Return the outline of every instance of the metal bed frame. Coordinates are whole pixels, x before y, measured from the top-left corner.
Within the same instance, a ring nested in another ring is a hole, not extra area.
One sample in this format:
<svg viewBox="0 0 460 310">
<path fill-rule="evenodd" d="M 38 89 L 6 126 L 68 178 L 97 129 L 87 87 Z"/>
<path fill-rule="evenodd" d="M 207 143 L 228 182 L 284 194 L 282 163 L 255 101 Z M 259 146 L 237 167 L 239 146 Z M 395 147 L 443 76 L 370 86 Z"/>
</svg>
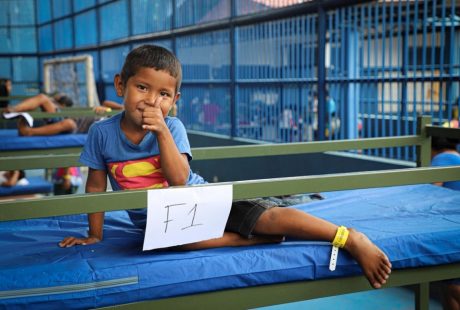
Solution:
<svg viewBox="0 0 460 310">
<path fill-rule="evenodd" d="M 441 128 L 428 125 L 431 119 L 424 117 L 419 119 L 419 130 L 417 135 L 403 137 L 287 144 L 288 145 L 268 145 L 204 148 L 192 149 L 196 160 L 226 158 L 309 153 L 350 149 L 377 148 L 416 145 L 418 155 L 417 168 L 407 168 L 391 170 L 333 174 L 233 182 L 233 200 L 275 195 L 298 194 L 302 193 L 427 183 L 458 180 L 460 175 L 460 167 L 429 167 L 431 143 L 431 136 L 443 136 L 460 138 L 460 129 Z M 368 290 L 372 289 L 363 275 L 311 281 L 303 281 L 234 289 L 118 305 L 105 308 L 128 309 L 142 309 L 150 307 L 182 309 L 199 308 L 245 309 Z M 10 202 L 0 203 L 0 221 L 104 211 L 133 209 L 146 207 L 147 197 L 145 189 L 136 191 L 114 192 L 50 197 L 25 201 L 18 200 Z M 399 270 L 394 270 L 384 288 L 412 285 L 416 286 L 415 303 L 416 309 L 428 309 L 429 301 L 429 282 L 453 278 L 460 278 L 460 262 L 451 264 Z M 0 158 L 0 170 L 6 167 L 28 169 L 78 165 L 78 154 L 50 156 L 29 156 L 13 158 Z"/>
</svg>

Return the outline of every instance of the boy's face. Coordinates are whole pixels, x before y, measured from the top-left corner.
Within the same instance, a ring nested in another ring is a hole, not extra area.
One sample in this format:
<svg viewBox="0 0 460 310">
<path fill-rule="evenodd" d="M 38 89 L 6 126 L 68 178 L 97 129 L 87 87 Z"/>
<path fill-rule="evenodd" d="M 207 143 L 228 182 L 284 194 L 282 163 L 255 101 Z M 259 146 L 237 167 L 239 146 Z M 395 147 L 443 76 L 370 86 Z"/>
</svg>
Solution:
<svg viewBox="0 0 460 310">
<path fill-rule="evenodd" d="M 132 122 L 136 125 L 141 126 L 143 125 L 142 115 L 144 108 L 149 105 L 153 105 L 156 99 L 160 97 L 162 98 L 160 106 L 164 118 L 166 117 L 171 109 L 179 98 L 180 94 L 176 92 L 177 80 L 168 73 L 168 72 L 151 68 L 140 68 L 135 75 L 129 78 L 124 86 L 119 75 L 115 76 L 115 86 L 118 96 L 124 96 L 125 114 L 127 121 Z"/>
</svg>

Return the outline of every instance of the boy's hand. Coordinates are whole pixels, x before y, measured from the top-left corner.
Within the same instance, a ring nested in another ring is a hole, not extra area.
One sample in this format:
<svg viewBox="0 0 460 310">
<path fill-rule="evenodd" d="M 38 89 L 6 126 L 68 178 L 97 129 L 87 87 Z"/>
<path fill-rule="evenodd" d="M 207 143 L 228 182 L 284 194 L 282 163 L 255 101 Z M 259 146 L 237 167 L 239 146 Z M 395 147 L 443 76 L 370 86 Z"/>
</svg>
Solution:
<svg viewBox="0 0 460 310">
<path fill-rule="evenodd" d="M 83 238 L 67 237 L 62 241 L 59 244 L 60 247 L 71 247 L 75 245 L 87 245 L 97 243 L 101 241 L 99 238 L 90 236 L 91 237 Z"/>
<path fill-rule="evenodd" d="M 168 99 L 160 96 L 152 103 L 146 103 L 146 107 L 144 108 L 143 115 L 143 128 L 154 132 L 159 133 L 167 128 L 166 124 L 164 120 L 165 117 L 161 108 L 161 102 Z"/>
</svg>

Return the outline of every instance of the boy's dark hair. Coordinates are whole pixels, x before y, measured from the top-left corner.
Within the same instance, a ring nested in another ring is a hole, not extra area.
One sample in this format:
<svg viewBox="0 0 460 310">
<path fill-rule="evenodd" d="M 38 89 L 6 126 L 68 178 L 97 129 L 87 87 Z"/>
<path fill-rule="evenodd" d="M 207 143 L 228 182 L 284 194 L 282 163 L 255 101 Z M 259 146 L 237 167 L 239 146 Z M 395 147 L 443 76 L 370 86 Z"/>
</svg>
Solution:
<svg viewBox="0 0 460 310">
<path fill-rule="evenodd" d="M 11 80 L 10 79 L 4 78 L 0 78 L 0 97 L 6 97 L 10 96 L 10 94 L 7 88 L 7 82 Z M 0 100 L 0 108 L 4 108 L 8 106 L 9 104 L 9 100 L 5 99 L 1 99 L 3 100 Z"/>
<path fill-rule="evenodd" d="M 444 137 L 439 137 L 433 136 L 432 139 L 432 149 L 439 151 L 441 150 L 448 149 L 455 150 L 459 142 L 458 140 Z"/>
<path fill-rule="evenodd" d="M 181 64 L 175 55 L 168 50 L 162 47 L 153 45 L 142 45 L 132 50 L 126 58 L 120 75 L 122 83 L 125 85 L 129 78 L 135 75 L 139 69 L 144 67 L 166 71 L 177 80 L 176 91 L 177 93 L 181 87 L 182 73 Z"/>
<path fill-rule="evenodd" d="M 61 95 L 56 98 L 56 101 L 61 105 L 67 107 L 72 107 L 74 103 L 73 104 L 73 100 L 70 97 L 65 95 Z"/>
</svg>

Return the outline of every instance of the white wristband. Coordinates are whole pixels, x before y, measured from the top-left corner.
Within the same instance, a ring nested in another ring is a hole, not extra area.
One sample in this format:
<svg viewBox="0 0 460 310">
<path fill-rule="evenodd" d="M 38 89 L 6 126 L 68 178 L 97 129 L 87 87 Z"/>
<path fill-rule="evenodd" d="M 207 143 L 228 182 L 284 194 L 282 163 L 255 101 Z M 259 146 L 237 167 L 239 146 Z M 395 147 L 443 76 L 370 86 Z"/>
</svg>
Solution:
<svg viewBox="0 0 460 310">
<path fill-rule="evenodd" d="M 329 266 L 329 270 L 331 271 L 335 271 L 337 262 L 339 248 L 337 246 L 333 246 L 332 248 L 330 260 Z"/>
</svg>

